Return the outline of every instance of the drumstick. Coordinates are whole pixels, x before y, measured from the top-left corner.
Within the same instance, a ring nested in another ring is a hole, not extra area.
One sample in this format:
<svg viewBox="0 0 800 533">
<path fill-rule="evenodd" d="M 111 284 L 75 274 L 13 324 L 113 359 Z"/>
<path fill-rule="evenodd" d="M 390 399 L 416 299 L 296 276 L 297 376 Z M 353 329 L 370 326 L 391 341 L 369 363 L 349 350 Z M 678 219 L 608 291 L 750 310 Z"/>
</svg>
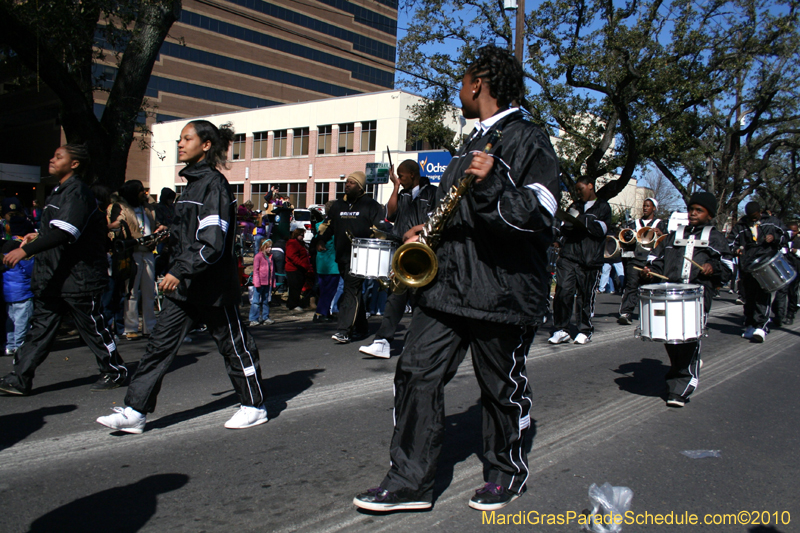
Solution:
<svg viewBox="0 0 800 533">
<path fill-rule="evenodd" d="M 687 259 L 694 265 L 700 269 L 702 272 L 703 268 L 703 265 L 701 265 L 696 262 L 690 258 L 685 258 Z"/>
<path fill-rule="evenodd" d="M 666 276 L 661 275 L 653 272 L 649 272 L 650 275 L 653 276 L 666 280 L 668 280 L 670 279 Z M 638 267 L 635 267 L 634 265 L 633 269 L 639 271 L 643 271 L 643 269 Z"/>
</svg>

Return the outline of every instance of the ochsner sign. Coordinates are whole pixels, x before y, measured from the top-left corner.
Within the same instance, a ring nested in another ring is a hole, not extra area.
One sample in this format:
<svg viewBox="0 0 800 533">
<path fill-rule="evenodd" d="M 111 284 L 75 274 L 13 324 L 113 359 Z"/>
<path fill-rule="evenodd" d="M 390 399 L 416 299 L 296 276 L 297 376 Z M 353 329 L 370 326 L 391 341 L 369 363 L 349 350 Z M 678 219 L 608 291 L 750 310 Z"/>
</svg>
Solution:
<svg viewBox="0 0 800 533">
<path fill-rule="evenodd" d="M 449 152 L 445 151 L 432 151 L 430 152 L 419 152 L 418 157 L 418 162 L 420 166 L 421 175 L 427 177 L 431 183 L 439 183 L 441 177 L 452 158 Z"/>
</svg>

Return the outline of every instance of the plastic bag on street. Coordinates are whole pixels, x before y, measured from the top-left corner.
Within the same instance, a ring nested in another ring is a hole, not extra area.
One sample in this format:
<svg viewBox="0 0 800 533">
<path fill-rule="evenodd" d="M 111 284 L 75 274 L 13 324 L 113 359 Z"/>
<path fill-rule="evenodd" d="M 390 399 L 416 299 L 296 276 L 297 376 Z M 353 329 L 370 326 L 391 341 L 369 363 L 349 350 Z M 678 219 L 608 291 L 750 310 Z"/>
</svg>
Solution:
<svg viewBox="0 0 800 533">
<path fill-rule="evenodd" d="M 721 450 L 685 450 L 680 453 L 692 459 L 710 458 L 721 458 Z"/>
<path fill-rule="evenodd" d="M 607 482 L 599 487 L 593 483 L 589 488 L 588 494 L 593 507 L 589 519 L 589 523 L 583 526 L 584 530 L 594 533 L 617 533 L 621 531 L 625 513 L 629 510 L 634 492 L 629 487 L 615 487 Z"/>
</svg>

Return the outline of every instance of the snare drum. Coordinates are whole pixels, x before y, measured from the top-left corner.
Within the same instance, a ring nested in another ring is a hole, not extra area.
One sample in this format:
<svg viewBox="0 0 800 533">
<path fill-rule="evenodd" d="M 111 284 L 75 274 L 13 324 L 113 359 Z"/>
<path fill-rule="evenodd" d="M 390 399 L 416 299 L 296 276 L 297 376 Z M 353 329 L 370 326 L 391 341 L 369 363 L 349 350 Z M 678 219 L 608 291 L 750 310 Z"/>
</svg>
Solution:
<svg viewBox="0 0 800 533">
<path fill-rule="evenodd" d="M 797 275 L 796 271 L 782 253 L 778 252 L 775 256 L 762 263 L 758 258 L 751 267 L 750 272 L 764 290 L 768 292 L 776 292 L 792 282 Z"/>
<path fill-rule="evenodd" d="M 674 344 L 679 344 L 695 341 L 704 335 L 704 287 L 692 284 L 663 283 L 643 285 L 639 289 L 640 315 L 640 325 L 636 331 L 636 336 L 640 336 L 644 340 Z"/>
<path fill-rule="evenodd" d="M 357 277 L 368 278 L 372 279 L 377 278 L 388 278 L 390 273 L 392 258 L 398 245 L 394 241 L 378 239 L 362 238 L 353 238 L 352 242 L 350 268 L 350 273 Z"/>
</svg>

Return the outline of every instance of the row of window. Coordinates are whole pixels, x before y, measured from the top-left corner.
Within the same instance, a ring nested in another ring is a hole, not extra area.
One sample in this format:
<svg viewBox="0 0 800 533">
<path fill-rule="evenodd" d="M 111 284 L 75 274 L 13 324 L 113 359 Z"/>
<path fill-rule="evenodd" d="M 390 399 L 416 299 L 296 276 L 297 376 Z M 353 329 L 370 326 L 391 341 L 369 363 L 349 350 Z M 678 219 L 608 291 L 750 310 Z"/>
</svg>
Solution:
<svg viewBox="0 0 800 533">
<path fill-rule="evenodd" d="M 335 196 L 338 200 L 345 195 L 345 181 L 336 182 L 315 182 L 314 202 L 307 203 L 307 183 L 268 183 L 251 185 L 251 200 L 254 205 L 254 209 L 263 210 L 265 196 L 273 186 L 277 186 L 281 196 L 288 197 L 293 206 L 301 208 L 316 204 L 323 205 L 329 200 L 330 186 L 335 185 Z M 239 206 L 244 202 L 244 184 L 230 184 L 231 192 Z M 367 184 L 366 195 L 375 198 L 376 184 Z M 181 194 L 185 188 L 186 184 L 177 184 L 175 187 L 176 193 Z"/>
<path fill-rule="evenodd" d="M 395 61 L 396 47 L 371 39 L 366 42 L 364 37 L 358 34 L 315 18 L 280 7 L 261 0 L 226 0 L 264 14 L 340 40 L 346 42 L 352 43 L 356 49 L 388 61 Z M 365 23 L 394 36 L 396 35 L 396 22 L 391 19 L 375 14 L 379 18 L 386 19 L 375 25 L 372 20 Z M 360 18 L 366 18 L 366 14 Z M 395 28 L 391 28 L 392 22 Z"/>
<path fill-rule="evenodd" d="M 188 11 L 184 9 L 181 13 L 180 22 L 192 26 L 208 30 L 267 48 L 276 50 L 323 64 L 351 72 L 353 78 L 384 87 L 390 88 L 394 87 L 394 72 L 379 69 L 335 55 L 323 52 L 318 49 L 283 40 L 271 35 L 259 32 Z M 391 56 L 388 60 L 394 62 L 395 58 L 394 48 L 392 47 Z"/>
<path fill-rule="evenodd" d="M 310 128 L 294 128 L 290 152 L 288 130 L 277 130 L 273 132 L 273 142 L 272 153 L 268 153 L 268 131 L 257 132 L 253 133 L 253 148 L 252 159 L 260 159 L 272 157 L 301 156 L 308 156 L 309 150 Z M 338 145 L 334 153 L 332 144 L 333 134 L 332 125 L 318 126 L 317 147 L 317 154 L 350 153 L 354 152 L 355 123 L 339 124 Z M 361 121 L 361 152 L 376 151 L 377 121 Z M 231 160 L 245 160 L 246 134 L 236 134 L 232 144 Z"/>
</svg>

